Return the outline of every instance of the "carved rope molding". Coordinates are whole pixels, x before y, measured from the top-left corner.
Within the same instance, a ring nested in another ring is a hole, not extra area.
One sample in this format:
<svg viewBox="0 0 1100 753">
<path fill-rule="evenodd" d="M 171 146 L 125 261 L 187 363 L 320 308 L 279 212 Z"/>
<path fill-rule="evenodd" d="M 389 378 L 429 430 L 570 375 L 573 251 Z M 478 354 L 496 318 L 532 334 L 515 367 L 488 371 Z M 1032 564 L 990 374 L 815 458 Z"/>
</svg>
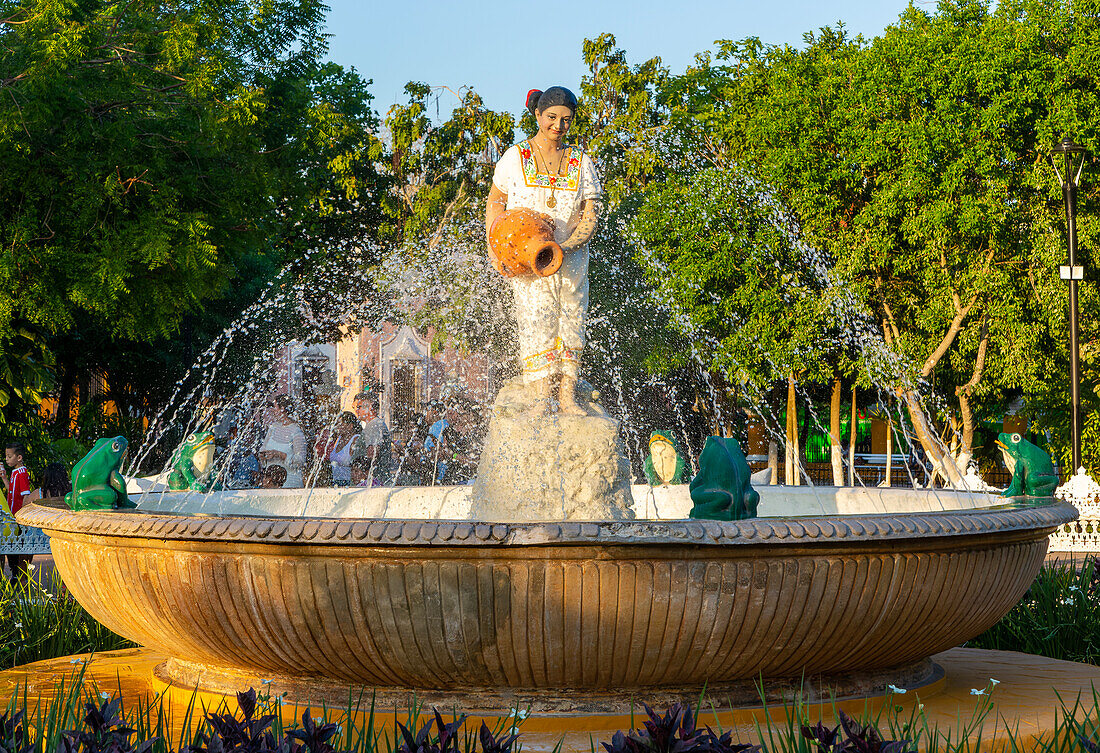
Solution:
<svg viewBox="0 0 1100 753">
<path fill-rule="evenodd" d="M 245 517 L 202 517 L 110 511 L 74 511 L 60 507 L 29 504 L 19 512 L 18 521 L 50 532 L 187 541 L 227 541 L 284 544 L 416 546 L 496 546 L 519 545 L 653 544 L 742 545 L 786 542 L 806 544 L 864 540 L 877 541 L 904 538 L 946 537 L 1029 531 L 1048 532 L 1077 518 L 1077 510 L 1066 502 L 1055 501 L 1011 509 L 763 519 L 728 522 L 706 521 L 646 521 L 490 523 L 459 521 Z"/>
</svg>

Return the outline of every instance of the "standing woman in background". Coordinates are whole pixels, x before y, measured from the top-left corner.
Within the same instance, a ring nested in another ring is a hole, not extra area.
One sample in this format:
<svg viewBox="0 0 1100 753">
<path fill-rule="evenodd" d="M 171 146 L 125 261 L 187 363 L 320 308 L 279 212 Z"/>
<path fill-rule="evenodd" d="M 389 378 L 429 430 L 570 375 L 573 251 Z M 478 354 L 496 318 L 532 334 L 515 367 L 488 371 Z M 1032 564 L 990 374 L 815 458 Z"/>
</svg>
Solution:
<svg viewBox="0 0 1100 753">
<path fill-rule="evenodd" d="M 305 436 L 302 430 L 292 417 L 293 402 L 289 396 L 280 394 L 269 402 L 268 407 L 270 422 L 258 455 L 263 470 L 276 465 L 285 469 L 285 479 L 283 486 L 287 488 L 300 488 L 304 486 L 303 472 L 307 462 L 307 448 Z"/>
<path fill-rule="evenodd" d="M 531 275 L 509 277 L 514 297 L 523 381 L 532 398 L 534 417 L 546 414 L 551 396 L 557 398 L 562 414 L 585 415 L 574 399 L 585 335 L 585 324 L 588 301 L 588 242 L 598 222 L 602 189 L 592 160 L 577 147 L 563 143 L 577 110 L 577 98 L 567 89 L 556 85 L 544 91 L 530 90 L 526 104 L 538 124 L 538 134 L 508 149 L 497 163 L 485 215 L 487 234 L 496 219 L 505 211 L 524 207 L 548 216 L 554 224 L 554 239 L 565 253 L 560 270 L 546 277 Z"/>
</svg>

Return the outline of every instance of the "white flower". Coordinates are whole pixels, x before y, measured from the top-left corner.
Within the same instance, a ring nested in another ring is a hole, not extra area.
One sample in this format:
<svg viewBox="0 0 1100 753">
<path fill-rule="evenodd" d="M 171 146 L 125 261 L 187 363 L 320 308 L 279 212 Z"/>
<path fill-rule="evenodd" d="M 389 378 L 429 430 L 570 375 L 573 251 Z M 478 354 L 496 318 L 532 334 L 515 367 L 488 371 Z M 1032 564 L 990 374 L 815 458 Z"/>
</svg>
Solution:
<svg viewBox="0 0 1100 753">
<path fill-rule="evenodd" d="M 977 689 L 973 688 L 969 690 L 971 695 L 978 696 L 985 695 L 986 691 L 983 689 Z"/>
<path fill-rule="evenodd" d="M 17 622 L 13 625 L 17 628 L 22 628 L 23 626 L 21 622 Z"/>
<path fill-rule="evenodd" d="M 106 692 L 100 692 L 99 695 L 101 699 L 105 700 L 109 700 L 111 696 L 110 697 L 110 693 Z"/>
<path fill-rule="evenodd" d="M 896 686 L 891 684 L 892 685 L 888 685 L 888 690 L 892 693 L 899 694 L 903 694 L 907 693 L 907 690 Z"/>
<path fill-rule="evenodd" d="M 992 687 L 1000 684 L 1000 681 L 990 677 L 989 681 Z"/>
<path fill-rule="evenodd" d="M 1067 590 L 1072 591 L 1080 591 L 1080 588 L 1076 585 L 1070 585 Z"/>
<path fill-rule="evenodd" d="M 85 660 L 81 658 L 75 658 L 71 660 L 70 659 L 70 663 L 75 665 L 78 664 L 82 664 L 86 661 Z"/>
<path fill-rule="evenodd" d="M 921 704 L 918 704 L 918 711 L 919 711 L 923 712 L 924 708 L 924 704 L 923 703 L 919 703 Z"/>
<path fill-rule="evenodd" d="M 261 679 L 261 684 L 266 685 L 268 685 L 272 683 L 272 679 Z"/>
</svg>

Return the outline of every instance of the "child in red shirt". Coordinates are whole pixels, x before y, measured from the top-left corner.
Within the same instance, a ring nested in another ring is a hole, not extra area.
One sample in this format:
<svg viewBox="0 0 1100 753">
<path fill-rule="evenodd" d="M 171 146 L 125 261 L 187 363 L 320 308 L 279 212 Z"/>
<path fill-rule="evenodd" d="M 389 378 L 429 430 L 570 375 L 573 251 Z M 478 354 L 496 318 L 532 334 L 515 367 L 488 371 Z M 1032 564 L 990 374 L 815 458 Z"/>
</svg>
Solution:
<svg viewBox="0 0 1100 753">
<path fill-rule="evenodd" d="M 24 464 L 25 447 L 18 443 L 9 443 L 5 448 L 5 462 L 7 467 L 11 469 L 10 476 L 4 479 L 7 500 L 7 508 L 13 515 L 21 509 L 27 496 L 31 493 L 29 473 Z M 7 554 L 7 560 L 9 569 L 13 578 L 24 580 L 28 577 L 28 565 L 31 559 L 31 555 L 19 554 Z"/>
</svg>

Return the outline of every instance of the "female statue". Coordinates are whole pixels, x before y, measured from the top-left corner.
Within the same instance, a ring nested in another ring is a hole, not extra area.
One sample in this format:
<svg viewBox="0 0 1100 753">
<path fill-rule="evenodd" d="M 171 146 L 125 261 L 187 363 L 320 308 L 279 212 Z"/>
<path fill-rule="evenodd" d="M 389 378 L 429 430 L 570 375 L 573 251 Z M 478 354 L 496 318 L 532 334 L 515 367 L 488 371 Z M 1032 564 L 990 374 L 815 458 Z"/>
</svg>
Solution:
<svg viewBox="0 0 1100 753">
<path fill-rule="evenodd" d="M 586 415 L 574 396 L 585 339 L 585 321 L 588 302 L 588 242 L 597 225 L 602 188 L 592 160 L 578 148 L 563 143 L 577 109 L 577 98 L 566 88 L 555 86 L 544 91 L 530 90 L 526 104 L 538 123 L 538 134 L 508 149 L 496 165 L 486 213 L 486 231 L 490 230 L 495 220 L 507 210 L 526 208 L 548 216 L 553 223 L 554 239 L 565 253 L 559 270 L 547 276 L 521 275 L 509 277 L 514 296 L 523 381 L 532 398 L 534 417 L 546 414 L 550 397 L 556 397 L 563 414 Z"/>
</svg>

